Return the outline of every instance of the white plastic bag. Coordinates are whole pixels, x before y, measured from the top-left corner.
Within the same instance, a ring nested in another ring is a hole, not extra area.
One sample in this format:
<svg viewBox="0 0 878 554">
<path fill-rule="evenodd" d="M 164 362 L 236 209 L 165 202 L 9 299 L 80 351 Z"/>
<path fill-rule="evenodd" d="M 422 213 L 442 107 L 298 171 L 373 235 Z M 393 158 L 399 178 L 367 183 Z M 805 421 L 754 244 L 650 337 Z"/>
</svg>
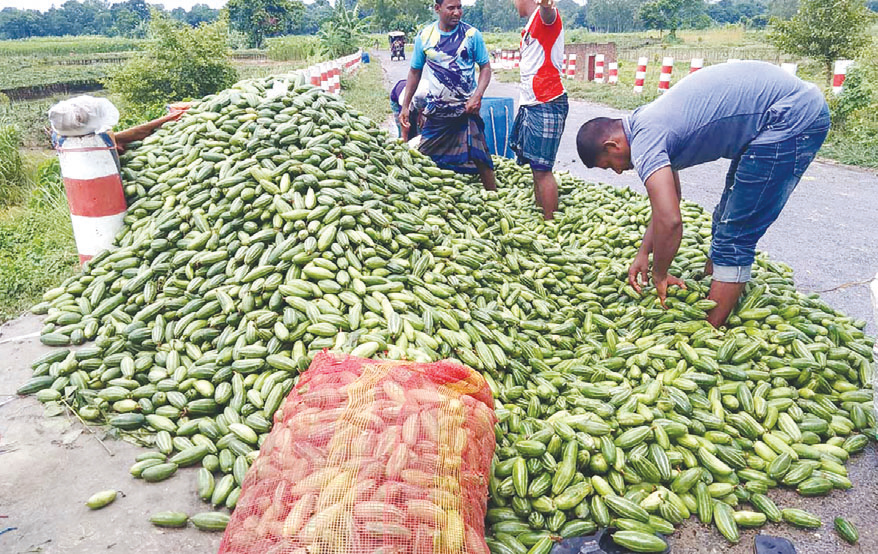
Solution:
<svg viewBox="0 0 878 554">
<path fill-rule="evenodd" d="M 98 98 L 87 95 L 82 95 L 58 103 L 49 110 L 48 116 L 53 129 L 57 133 L 62 136 L 82 136 L 97 133 L 107 132 L 118 123 L 120 114 L 117 108 L 107 98 Z"/>
<path fill-rule="evenodd" d="M 290 87 L 290 83 L 286 79 L 282 80 L 275 80 L 273 84 L 272 88 L 266 91 L 266 99 L 271 100 L 276 98 L 285 96 L 288 92 Z"/>
</svg>

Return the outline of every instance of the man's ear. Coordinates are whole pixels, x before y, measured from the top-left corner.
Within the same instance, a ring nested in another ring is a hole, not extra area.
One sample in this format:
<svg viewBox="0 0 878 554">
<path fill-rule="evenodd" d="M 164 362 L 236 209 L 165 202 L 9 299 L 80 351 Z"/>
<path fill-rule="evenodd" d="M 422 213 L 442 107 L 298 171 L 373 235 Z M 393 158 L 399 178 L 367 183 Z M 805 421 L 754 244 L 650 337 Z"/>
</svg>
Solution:
<svg viewBox="0 0 878 554">
<path fill-rule="evenodd" d="M 614 140 L 607 140 L 603 142 L 602 148 L 603 152 L 610 154 L 618 152 L 621 148 L 620 144 Z"/>
</svg>

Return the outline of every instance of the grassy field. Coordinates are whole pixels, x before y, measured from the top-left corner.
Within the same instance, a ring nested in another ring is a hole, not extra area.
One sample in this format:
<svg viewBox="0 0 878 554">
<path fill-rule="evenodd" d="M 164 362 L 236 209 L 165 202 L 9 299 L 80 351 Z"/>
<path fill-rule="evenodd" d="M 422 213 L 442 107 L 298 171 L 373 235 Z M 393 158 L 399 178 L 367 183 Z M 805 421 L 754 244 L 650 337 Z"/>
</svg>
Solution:
<svg viewBox="0 0 878 554">
<path fill-rule="evenodd" d="M 112 63 L 92 63 L 80 65 L 59 65 L 52 59 L 44 59 L 33 57 L 8 57 L 0 61 L 3 70 L 0 74 L 0 90 L 27 88 L 36 89 L 35 92 L 39 93 L 39 89 L 62 83 L 73 85 L 92 83 L 99 83 L 101 79 L 105 78 L 116 64 Z"/>
<path fill-rule="evenodd" d="M 564 85 L 571 98 L 598 103 L 624 110 L 632 110 L 659 97 L 657 86 L 661 66 L 656 62 L 648 66 L 643 93 L 634 93 L 633 88 L 636 63 L 619 62 L 619 84 L 614 86 L 604 83 L 599 83 L 576 80 L 565 80 Z M 856 125 L 843 131 L 839 130 L 832 130 L 820 152 L 821 157 L 847 164 L 874 168 L 878 167 L 878 114 L 873 113 L 868 121 L 861 121 Z M 818 64 L 800 64 L 798 76 L 815 83 L 822 88 L 826 86 L 826 81 Z M 675 63 L 671 81 L 672 86 L 689 73 L 689 61 Z M 497 78 L 505 82 L 517 82 L 520 74 L 515 70 L 500 70 L 494 73 Z"/>
<path fill-rule="evenodd" d="M 99 87 L 101 81 L 123 60 L 140 47 L 143 41 L 102 37 L 54 37 L 37 39 L 0 41 L 0 91 L 6 91 L 14 97 L 22 94 L 24 98 L 47 95 L 58 90 L 58 86 L 81 87 Z"/>
<path fill-rule="evenodd" d="M 91 36 L 76 36 L 72 37 L 46 37 L 16 40 L 0 40 L 0 56 L 63 56 L 104 53 L 109 52 L 125 52 L 139 49 L 144 40 L 113 37 Z"/>
<path fill-rule="evenodd" d="M 362 64 L 357 74 L 347 78 L 343 77 L 341 81 L 342 89 L 342 96 L 344 100 L 380 125 L 384 122 L 391 113 L 390 106 L 383 82 L 383 73 L 380 63 L 374 56 L 369 64 Z"/>
<path fill-rule="evenodd" d="M 235 61 L 234 65 L 237 71 L 239 79 L 259 78 L 286 73 L 307 67 L 309 63 L 302 61 Z"/>
<path fill-rule="evenodd" d="M 663 44 L 666 49 L 683 49 L 712 47 L 721 48 L 765 48 L 764 31 L 748 31 L 740 26 L 727 26 L 703 30 L 681 30 L 677 32 L 677 41 L 673 44 Z M 597 33 L 582 28 L 565 30 L 565 42 L 569 44 L 595 42 L 599 43 L 614 42 L 619 50 L 628 50 L 662 45 L 662 38 L 654 31 L 648 31 L 625 33 Z M 493 33 L 484 33 L 486 45 L 489 49 L 498 48 L 517 48 L 520 40 L 520 32 Z"/>
<path fill-rule="evenodd" d="M 24 173 L 26 180 L 26 199 L 23 203 L 0 210 L 0 322 L 16 317 L 38 301 L 44 291 L 56 285 L 78 267 L 78 260 L 72 234 L 69 212 L 54 153 L 29 151 L 24 156 Z"/>
<path fill-rule="evenodd" d="M 614 86 L 606 82 L 608 68 L 605 67 L 605 79 L 603 83 L 590 82 L 576 79 L 571 80 L 565 79 L 564 84 L 571 98 L 590 101 L 605 104 L 618 109 L 632 109 L 658 98 L 658 85 L 661 66 L 661 60 L 649 60 L 643 91 L 637 94 L 633 90 L 637 63 L 623 60 L 618 62 L 618 84 Z M 801 78 L 815 83 L 822 87 L 827 84 L 817 64 L 806 63 L 800 64 L 797 75 Z M 690 58 L 677 58 L 671 76 L 671 87 L 690 73 Z M 518 82 L 519 74 L 518 70 L 499 70 L 495 74 L 502 82 Z"/>
<path fill-rule="evenodd" d="M 267 56 L 271 59 L 277 61 L 317 61 L 320 56 L 320 43 L 318 37 L 302 36 L 289 36 L 287 37 L 278 37 L 267 39 L 266 43 L 267 49 Z"/>
</svg>

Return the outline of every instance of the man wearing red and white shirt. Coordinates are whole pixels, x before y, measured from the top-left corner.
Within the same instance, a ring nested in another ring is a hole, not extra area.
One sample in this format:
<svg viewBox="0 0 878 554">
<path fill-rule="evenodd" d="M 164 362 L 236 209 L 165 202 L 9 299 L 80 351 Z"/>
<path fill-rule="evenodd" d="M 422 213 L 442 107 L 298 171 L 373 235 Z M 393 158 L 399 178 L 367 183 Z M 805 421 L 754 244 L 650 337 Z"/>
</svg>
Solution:
<svg viewBox="0 0 878 554">
<path fill-rule="evenodd" d="M 552 0 L 513 0 L 520 16 L 530 18 L 523 31 L 520 46 L 520 105 L 510 138 L 510 146 L 517 155 L 519 165 L 529 164 L 533 172 L 535 200 L 542 209 L 546 220 L 551 219 L 558 206 L 558 186 L 552 172 L 568 112 L 568 100 L 561 79 L 564 50 L 564 33 L 560 15 Z"/>
</svg>

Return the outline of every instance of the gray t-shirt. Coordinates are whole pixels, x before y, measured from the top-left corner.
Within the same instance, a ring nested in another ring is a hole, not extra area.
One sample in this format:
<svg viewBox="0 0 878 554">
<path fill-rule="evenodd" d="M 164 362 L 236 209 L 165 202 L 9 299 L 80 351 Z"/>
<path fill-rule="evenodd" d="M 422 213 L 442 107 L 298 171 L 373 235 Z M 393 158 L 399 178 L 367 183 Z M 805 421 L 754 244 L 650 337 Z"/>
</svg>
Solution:
<svg viewBox="0 0 878 554">
<path fill-rule="evenodd" d="M 688 75 L 657 100 L 639 108 L 623 120 L 623 127 L 631 149 L 632 162 L 643 182 L 658 169 L 668 165 L 677 170 L 722 158 L 736 158 L 750 144 L 771 144 L 791 138 L 803 132 L 826 108 L 824 97 L 816 85 L 803 81 L 772 64 L 761 62 L 736 62 L 714 65 Z"/>
</svg>

